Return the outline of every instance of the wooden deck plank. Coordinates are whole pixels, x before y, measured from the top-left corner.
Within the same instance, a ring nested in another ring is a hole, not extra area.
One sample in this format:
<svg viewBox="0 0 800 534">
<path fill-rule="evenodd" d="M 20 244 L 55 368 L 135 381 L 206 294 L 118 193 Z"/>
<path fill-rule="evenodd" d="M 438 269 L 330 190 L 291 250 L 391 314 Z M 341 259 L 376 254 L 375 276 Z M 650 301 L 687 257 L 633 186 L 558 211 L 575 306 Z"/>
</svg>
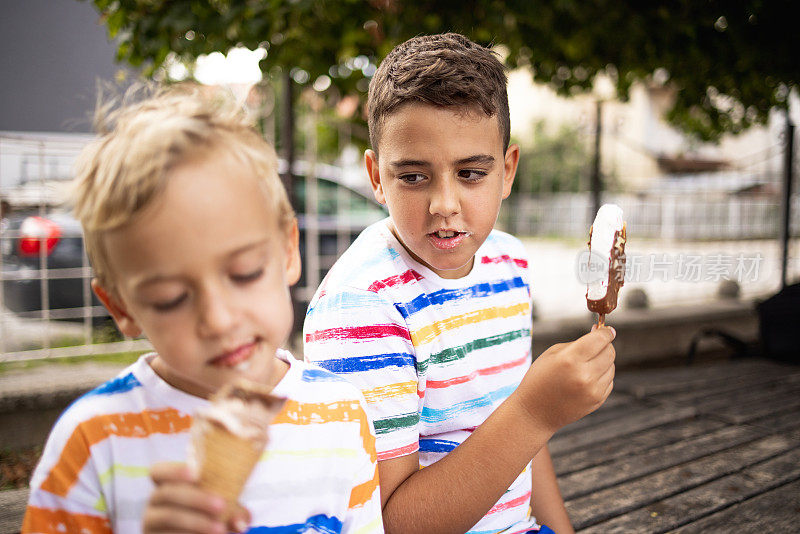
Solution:
<svg viewBox="0 0 800 534">
<path fill-rule="evenodd" d="M 800 410 L 795 409 L 782 413 L 774 414 L 758 419 L 754 419 L 747 422 L 747 425 L 761 428 L 769 432 L 776 433 L 780 433 L 791 436 L 795 439 L 800 440 Z"/>
<path fill-rule="evenodd" d="M 785 387 L 800 386 L 800 375 L 765 376 L 760 375 L 755 377 L 740 378 L 729 380 L 714 386 L 705 384 L 701 387 L 695 387 L 683 392 L 675 392 L 664 394 L 651 395 L 647 398 L 654 400 L 662 400 L 677 403 L 702 402 L 709 402 L 717 398 L 726 398 L 740 396 L 744 392 L 764 392 L 778 389 Z"/>
<path fill-rule="evenodd" d="M 750 402 L 758 402 L 766 398 L 770 398 L 774 396 L 789 396 L 800 391 L 800 381 L 795 381 L 787 378 L 782 380 L 771 380 L 759 385 L 722 390 L 706 390 L 684 394 L 677 394 L 663 398 L 653 399 L 657 401 L 682 405 L 702 406 L 709 410 L 720 406 L 724 406 L 734 403 L 744 404 Z"/>
<path fill-rule="evenodd" d="M 662 446 L 686 440 L 698 436 L 712 432 L 726 425 L 723 421 L 702 417 L 645 429 L 635 433 L 612 438 L 604 442 L 591 444 L 583 448 L 565 453 L 553 454 L 553 462 L 557 475 L 561 476 L 620 458 L 626 458 Z M 762 432 L 767 433 L 773 430 L 762 427 Z"/>
<path fill-rule="evenodd" d="M 737 424 L 742 424 L 768 417 L 773 417 L 794 411 L 800 410 L 800 390 L 783 395 L 763 396 L 753 399 L 749 402 L 739 402 L 721 403 L 716 405 L 697 407 L 699 412 L 723 418 L 728 421 Z"/>
<path fill-rule="evenodd" d="M 562 454 L 595 444 L 602 444 L 620 436 L 629 435 L 650 428 L 666 424 L 673 423 L 693 418 L 698 411 L 692 407 L 683 407 L 666 409 L 658 406 L 646 409 L 634 414 L 621 416 L 610 424 L 593 426 L 582 432 L 564 434 L 558 433 L 550 440 L 550 454 Z"/>
<path fill-rule="evenodd" d="M 735 505 L 678 529 L 670 531 L 670 534 L 687 534 L 701 532 L 725 532 L 734 529 L 740 532 L 773 532 L 788 533 L 800 530 L 798 523 L 800 516 L 800 479 L 772 490 Z"/>
<path fill-rule="evenodd" d="M 570 517 L 576 529 L 583 528 L 642 509 L 681 493 L 738 472 L 757 463 L 791 451 L 796 451 L 790 441 L 777 436 L 771 436 L 726 451 L 667 469 L 618 485 L 594 492 L 576 499 L 567 499 L 566 504 Z"/>
<path fill-rule="evenodd" d="M 715 453 L 723 452 L 736 446 L 753 442 L 757 444 L 765 440 L 756 441 L 764 434 L 757 429 L 738 426 L 728 426 L 707 434 L 647 451 L 641 454 L 619 459 L 560 477 L 559 484 L 565 499 L 570 499 L 595 492 L 600 489 L 616 485 L 706 457 Z M 789 447 L 794 445 L 794 441 L 781 436 L 779 441 Z M 719 469 L 725 468 L 720 464 Z"/>
<path fill-rule="evenodd" d="M 778 456 L 748 467 L 740 471 L 691 489 L 682 491 L 668 498 L 639 507 L 629 512 L 579 531 L 583 534 L 604 533 L 662 533 L 685 526 L 689 532 L 703 532 L 694 528 L 692 523 L 751 498 L 800 479 L 800 449 L 794 448 Z M 778 440 L 779 436 L 772 436 L 766 440 Z"/>
<path fill-rule="evenodd" d="M 678 393 L 694 389 L 719 387 L 729 381 L 744 377 L 751 377 L 755 379 L 766 376 L 772 377 L 781 376 L 787 372 L 792 373 L 793 368 L 759 360 L 742 360 L 702 366 L 686 366 L 662 369 L 652 369 L 641 371 L 620 372 L 615 379 L 615 388 L 619 391 L 625 391 L 639 398 L 665 394 Z"/>
</svg>

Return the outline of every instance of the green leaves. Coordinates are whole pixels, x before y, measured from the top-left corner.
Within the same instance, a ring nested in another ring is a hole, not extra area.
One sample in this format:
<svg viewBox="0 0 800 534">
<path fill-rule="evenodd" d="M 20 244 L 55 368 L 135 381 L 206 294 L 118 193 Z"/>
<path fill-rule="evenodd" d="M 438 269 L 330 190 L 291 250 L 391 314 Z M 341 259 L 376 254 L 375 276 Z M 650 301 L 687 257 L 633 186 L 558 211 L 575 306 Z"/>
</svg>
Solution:
<svg viewBox="0 0 800 534">
<path fill-rule="evenodd" d="M 674 124 L 704 140 L 716 140 L 724 132 L 736 133 L 766 120 L 771 108 L 787 106 L 787 94 L 800 80 L 800 37 L 790 0 L 764 0 L 641 2 L 630 0 L 337 0 L 92 0 L 111 36 L 118 44 L 118 59 L 143 68 L 149 76 L 164 63 L 170 51 L 185 59 L 217 51 L 224 53 L 239 43 L 252 49 L 266 42 L 270 47 L 263 65 L 287 69 L 300 68 L 307 72 L 308 85 L 323 74 L 332 77 L 331 91 L 340 97 L 350 94 L 363 95 L 362 71 L 344 67 L 352 59 L 364 55 L 375 65 L 395 45 L 417 34 L 458 31 L 483 44 L 502 44 L 508 52 L 506 60 L 510 67 L 531 67 L 535 79 L 567 95 L 591 90 L 594 77 L 601 71 L 610 74 L 619 97 L 625 98 L 633 82 L 665 83 L 677 90 L 677 99 L 667 118 Z M 668 80 L 659 82 L 653 72 L 668 73 Z M 713 87 L 716 95 L 709 98 L 708 87 Z"/>
</svg>

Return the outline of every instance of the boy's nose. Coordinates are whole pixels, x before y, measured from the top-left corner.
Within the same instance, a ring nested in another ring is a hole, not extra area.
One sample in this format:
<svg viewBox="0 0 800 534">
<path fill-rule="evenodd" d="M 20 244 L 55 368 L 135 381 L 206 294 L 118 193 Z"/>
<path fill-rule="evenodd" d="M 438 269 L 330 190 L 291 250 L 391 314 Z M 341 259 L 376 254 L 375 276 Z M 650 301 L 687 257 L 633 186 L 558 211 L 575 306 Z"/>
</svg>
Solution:
<svg viewBox="0 0 800 534">
<path fill-rule="evenodd" d="M 429 210 L 432 215 L 437 215 L 446 218 L 451 216 L 460 212 L 460 202 L 457 185 L 448 179 L 441 179 L 433 191 L 430 201 L 430 206 Z"/>
<path fill-rule="evenodd" d="M 206 291 L 199 299 L 199 320 L 198 325 L 200 333 L 203 337 L 211 337 L 218 336 L 227 332 L 233 325 L 235 321 L 233 309 L 221 290 Z"/>
</svg>

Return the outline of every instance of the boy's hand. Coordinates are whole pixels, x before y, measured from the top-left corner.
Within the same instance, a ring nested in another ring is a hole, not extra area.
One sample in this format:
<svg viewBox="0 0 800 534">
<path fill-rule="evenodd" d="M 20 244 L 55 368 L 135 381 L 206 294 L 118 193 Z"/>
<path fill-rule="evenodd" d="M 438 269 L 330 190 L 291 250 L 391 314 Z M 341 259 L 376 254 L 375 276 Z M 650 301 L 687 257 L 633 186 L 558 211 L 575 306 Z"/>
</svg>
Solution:
<svg viewBox="0 0 800 534">
<path fill-rule="evenodd" d="M 560 428 L 581 418 L 597 409 L 609 395 L 613 387 L 615 350 L 612 343 L 616 333 L 611 327 L 600 327 L 572 342 L 554 345 L 539 356 L 527 372 L 520 385 L 510 398 L 521 405 L 525 412 L 531 416 L 530 423 L 552 434 Z"/>
<path fill-rule="evenodd" d="M 200 488 L 197 484 L 197 479 L 185 463 L 164 462 L 152 465 L 151 475 L 155 488 L 149 500 L 143 519 L 144 533 L 173 532 L 187 532 L 207 534 L 224 534 L 230 530 L 241 533 L 247 530 L 250 518 L 246 509 L 239 506 L 227 526 L 222 519 L 225 508 L 224 499 Z"/>
</svg>

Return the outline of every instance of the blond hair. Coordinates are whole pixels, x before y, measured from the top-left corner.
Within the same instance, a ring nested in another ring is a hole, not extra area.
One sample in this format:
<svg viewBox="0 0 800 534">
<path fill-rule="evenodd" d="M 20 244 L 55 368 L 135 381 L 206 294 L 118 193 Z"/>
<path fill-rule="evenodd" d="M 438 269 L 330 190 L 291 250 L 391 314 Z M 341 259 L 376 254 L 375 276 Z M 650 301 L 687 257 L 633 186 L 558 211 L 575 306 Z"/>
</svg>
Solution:
<svg viewBox="0 0 800 534">
<path fill-rule="evenodd" d="M 504 152 L 508 147 L 510 140 L 510 118 L 507 91 L 507 78 L 505 69 L 495 52 L 478 44 L 457 33 L 417 36 L 397 45 L 380 64 L 369 85 L 368 102 L 368 126 L 372 149 L 377 153 L 385 118 L 404 104 L 410 102 L 420 102 L 439 107 L 472 109 L 479 110 L 491 117 L 497 116 Z"/>
<path fill-rule="evenodd" d="M 84 148 L 78 158 L 72 192 L 72 202 L 75 213 L 83 226 L 85 246 L 98 283 L 109 289 L 114 288 L 103 240 L 105 233 L 129 223 L 164 190 L 171 170 L 184 163 L 206 157 L 211 153 L 222 151 L 250 166 L 261 185 L 269 205 L 276 215 L 279 228 L 288 232 L 295 217 L 277 172 L 277 158 L 273 149 L 255 130 L 247 116 L 231 95 L 218 90 L 193 84 L 183 84 L 167 88 L 139 87 L 130 91 L 123 97 L 98 106 L 94 121 L 99 137 Z"/>
</svg>

